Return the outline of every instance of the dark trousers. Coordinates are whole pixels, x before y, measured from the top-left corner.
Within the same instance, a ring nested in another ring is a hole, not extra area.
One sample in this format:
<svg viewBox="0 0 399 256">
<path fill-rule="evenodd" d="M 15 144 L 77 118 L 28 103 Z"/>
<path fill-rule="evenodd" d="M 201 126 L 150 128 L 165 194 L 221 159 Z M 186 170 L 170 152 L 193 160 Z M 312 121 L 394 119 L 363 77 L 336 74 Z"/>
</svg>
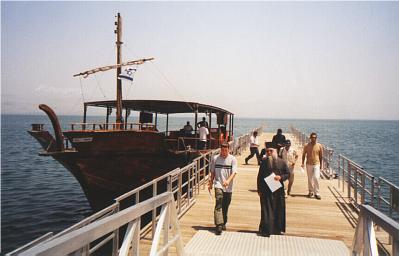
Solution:
<svg viewBox="0 0 399 256">
<path fill-rule="evenodd" d="M 202 150 L 200 149 L 206 149 L 206 141 L 198 141 L 198 149 Z"/>
<path fill-rule="evenodd" d="M 214 221 L 216 226 L 221 225 L 226 225 L 228 217 L 228 209 L 231 202 L 232 194 L 233 193 L 225 192 L 219 188 L 215 188 L 215 200 L 216 198 L 214 213 Z"/>
<path fill-rule="evenodd" d="M 258 147 L 250 147 L 250 155 L 247 157 L 245 159 L 246 162 L 250 159 L 255 155 L 256 155 L 257 161 L 259 165 L 261 160 L 260 157 Z"/>
</svg>

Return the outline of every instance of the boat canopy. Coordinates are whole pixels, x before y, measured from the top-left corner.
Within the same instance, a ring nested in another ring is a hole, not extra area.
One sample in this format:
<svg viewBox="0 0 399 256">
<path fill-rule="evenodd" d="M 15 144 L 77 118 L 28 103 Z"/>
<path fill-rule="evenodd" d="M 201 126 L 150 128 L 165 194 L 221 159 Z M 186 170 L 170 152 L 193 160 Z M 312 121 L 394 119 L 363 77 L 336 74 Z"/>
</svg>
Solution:
<svg viewBox="0 0 399 256">
<path fill-rule="evenodd" d="M 214 106 L 198 103 L 193 102 L 177 101 L 155 100 L 123 100 L 122 105 L 124 109 L 128 109 L 136 111 L 140 111 L 163 114 L 192 113 L 198 112 L 199 113 L 215 113 L 234 114 L 226 110 Z M 85 110 L 88 106 L 97 107 L 112 108 L 116 108 L 116 104 L 117 104 L 115 100 L 108 101 L 84 102 Z"/>
</svg>

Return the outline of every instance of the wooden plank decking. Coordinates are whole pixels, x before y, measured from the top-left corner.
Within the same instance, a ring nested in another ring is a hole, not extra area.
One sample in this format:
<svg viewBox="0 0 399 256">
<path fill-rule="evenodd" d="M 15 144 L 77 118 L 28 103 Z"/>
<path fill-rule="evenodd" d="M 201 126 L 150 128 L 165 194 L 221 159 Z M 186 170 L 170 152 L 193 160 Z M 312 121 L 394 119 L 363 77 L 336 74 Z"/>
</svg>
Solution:
<svg viewBox="0 0 399 256">
<path fill-rule="evenodd" d="M 287 209 L 287 225 L 286 236 L 292 236 L 309 237 L 326 239 L 341 240 L 349 249 L 352 243 L 357 215 L 348 205 L 340 195 L 337 189 L 337 180 L 331 180 L 321 179 L 320 184 L 320 188 L 322 199 L 317 201 L 315 198 L 307 198 L 307 180 L 306 173 L 299 172 L 300 166 L 300 156 L 295 168 L 295 179 L 291 195 L 286 199 Z M 244 232 L 253 233 L 257 232 L 260 218 L 260 204 L 256 189 L 256 179 L 258 167 L 254 156 L 249 162 L 249 166 L 244 164 L 244 159 L 249 153 L 249 149 L 240 156 L 237 156 L 239 166 L 238 173 L 235 179 L 232 200 L 230 207 L 228 216 L 227 231 L 234 232 Z M 213 230 L 214 226 L 213 217 L 214 199 L 210 197 L 206 187 L 200 193 L 195 204 L 180 220 L 180 226 L 184 244 L 187 244 L 197 231 L 202 230 Z M 141 243 L 141 251 L 144 255 L 148 254 L 151 241 L 150 234 Z M 269 133 L 263 133 L 259 141 L 263 146 L 264 140 L 271 141 L 273 134 Z M 301 148 L 299 148 L 290 134 L 286 134 L 287 138 L 291 139 L 293 146 L 301 156 Z"/>
</svg>

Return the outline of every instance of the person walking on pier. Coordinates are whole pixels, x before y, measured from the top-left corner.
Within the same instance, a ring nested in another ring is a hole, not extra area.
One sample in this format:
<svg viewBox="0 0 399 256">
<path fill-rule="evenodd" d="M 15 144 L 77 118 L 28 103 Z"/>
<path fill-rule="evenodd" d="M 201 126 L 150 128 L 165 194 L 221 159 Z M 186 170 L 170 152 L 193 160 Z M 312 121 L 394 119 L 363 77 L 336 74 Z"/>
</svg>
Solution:
<svg viewBox="0 0 399 256">
<path fill-rule="evenodd" d="M 301 167 L 304 168 L 305 159 L 306 157 L 306 167 L 308 179 L 308 188 L 309 192 L 308 197 L 310 198 L 314 196 L 316 199 L 320 200 L 321 196 L 319 192 L 320 166 L 322 165 L 323 149 L 321 144 L 317 143 L 317 135 L 314 131 L 310 135 L 310 142 L 303 147 L 302 159 L 302 163 Z"/>
<path fill-rule="evenodd" d="M 259 146 L 258 135 L 257 131 L 254 131 L 252 136 L 250 138 L 250 155 L 245 158 L 245 164 L 249 165 L 248 164 L 248 160 L 249 160 L 255 155 L 256 155 L 256 159 L 259 166 L 261 161 L 258 148 Z"/>
<path fill-rule="evenodd" d="M 286 224 L 286 218 L 284 188 L 284 180 L 288 179 L 289 175 L 289 169 L 286 163 L 274 153 L 275 147 L 273 143 L 268 142 L 266 145 L 266 159 L 261 164 L 257 178 L 257 190 L 260 198 L 261 212 L 261 218 L 259 226 L 259 235 L 269 237 L 271 234 L 280 235 L 285 232 Z M 282 186 L 273 192 L 270 189 L 266 183 L 265 178 L 273 174 L 275 175 L 274 180 L 279 181 Z"/>
<path fill-rule="evenodd" d="M 221 144 L 220 154 L 215 156 L 212 160 L 211 164 L 210 175 L 208 186 L 209 191 L 214 185 L 215 191 L 215 205 L 214 212 L 215 234 L 219 236 L 222 232 L 222 230 L 226 230 L 226 225 L 228 217 L 228 211 L 232 196 L 233 180 L 237 173 L 237 161 L 235 157 L 229 153 L 229 144 L 225 142 Z"/>
<path fill-rule="evenodd" d="M 292 186 L 294 181 L 294 167 L 296 162 L 298 158 L 298 154 L 295 150 L 291 148 L 291 142 L 290 140 L 286 140 L 284 144 L 286 146 L 282 148 L 281 147 L 279 154 L 282 159 L 286 162 L 289 169 L 290 173 L 288 181 L 287 195 L 290 195 Z"/>
<path fill-rule="evenodd" d="M 280 128 L 278 129 L 277 130 L 277 134 L 273 136 L 272 143 L 274 143 L 277 147 L 277 153 L 279 153 L 280 149 L 280 148 L 284 147 L 284 143 L 286 140 L 285 136 L 282 133 L 282 129 Z"/>
</svg>

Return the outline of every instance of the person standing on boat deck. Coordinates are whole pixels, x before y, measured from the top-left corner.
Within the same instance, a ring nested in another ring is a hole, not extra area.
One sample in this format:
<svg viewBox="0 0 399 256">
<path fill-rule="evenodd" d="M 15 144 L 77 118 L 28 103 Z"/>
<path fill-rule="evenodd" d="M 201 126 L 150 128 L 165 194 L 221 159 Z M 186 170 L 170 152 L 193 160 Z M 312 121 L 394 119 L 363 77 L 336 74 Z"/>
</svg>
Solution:
<svg viewBox="0 0 399 256">
<path fill-rule="evenodd" d="M 271 234 L 280 235 L 285 232 L 286 224 L 286 212 L 284 190 L 284 180 L 288 179 L 289 175 L 289 169 L 287 165 L 283 160 L 279 158 L 275 152 L 275 145 L 270 142 L 266 142 L 266 159 L 261 164 L 257 178 L 257 191 L 260 198 L 261 212 L 261 218 L 259 226 L 259 235 L 269 237 Z M 269 188 L 264 179 L 272 174 L 273 172 L 275 175 L 274 179 L 281 183 L 282 187 L 273 192 Z"/>
<path fill-rule="evenodd" d="M 209 122 L 207 122 L 205 117 L 203 117 L 202 120 L 203 121 L 201 121 L 196 124 L 197 126 L 197 128 L 199 128 L 203 125 L 207 128 L 209 128 L 208 123 Z"/>
<path fill-rule="evenodd" d="M 210 173 L 210 177 L 208 185 L 208 189 L 211 190 L 214 185 L 215 191 L 215 205 L 214 212 L 215 234 L 218 235 L 222 234 L 222 230 L 226 230 L 226 225 L 228 218 L 228 209 L 232 198 L 233 180 L 237 173 L 237 161 L 235 157 L 229 153 L 229 144 L 225 142 L 221 144 L 220 154 L 215 156 L 212 160 L 211 165 Z"/>
<path fill-rule="evenodd" d="M 260 157 L 258 148 L 259 146 L 258 135 L 257 131 L 254 131 L 252 136 L 250 138 L 250 155 L 245 158 L 245 164 L 248 164 L 248 160 L 250 160 L 255 154 L 256 156 L 256 157 L 258 165 L 260 165 Z"/>
<path fill-rule="evenodd" d="M 220 146 L 223 142 L 227 142 L 228 140 L 228 138 L 226 128 L 225 126 L 220 126 L 220 133 L 219 140 Z"/>
<path fill-rule="evenodd" d="M 206 149 L 207 135 L 209 135 L 209 131 L 208 128 L 205 127 L 205 124 L 201 124 L 201 126 L 198 131 L 199 133 L 199 144 L 198 142 L 199 149 Z"/>
<path fill-rule="evenodd" d="M 308 188 L 309 192 L 308 197 L 310 198 L 314 196 L 316 199 L 320 200 L 321 198 L 319 191 L 320 167 L 322 163 L 323 151 L 322 145 L 317 142 L 317 135 L 314 131 L 310 135 L 310 142 L 303 147 L 302 159 L 302 163 L 301 167 L 304 168 L 305 159 L 306 157 L 306 167 L 308 179 Z"/>
<path fill-rule="evenodd" d="M 272 143 L 274 143 L 277 147 L 277 153 L 279 153 L 280 149 L 280 148 L 284 147 L 284 143 L 286 140 L 285 136 L 282 134 L 282 130 L 280 127 L 277 131 L 277 134 L 273 136 Z"/>
<path fill-rule="evenodd" d="M 184 136 L 186 137 L 190 137 L 192 134 L 193 128 L 188 120 L 186 124 L 183 128 L 184 132 Z"/>
<path fill-rule="evenodd" d="M 296 162 L 298 158 L 298 156 L 297 152 L 293 149 L 291 147 L 291 142 L 290 140 L 286 140 L 284 144 L 286 146 L 282 148 L 281 148 L 279 154 L 283 160 L 287 163 L 290 173 L 289 180 L 288 178 L 288 183 L 287 194 L 290 195 L 292 186 L 294 181 L 294 167 Z"/>
</svg>

